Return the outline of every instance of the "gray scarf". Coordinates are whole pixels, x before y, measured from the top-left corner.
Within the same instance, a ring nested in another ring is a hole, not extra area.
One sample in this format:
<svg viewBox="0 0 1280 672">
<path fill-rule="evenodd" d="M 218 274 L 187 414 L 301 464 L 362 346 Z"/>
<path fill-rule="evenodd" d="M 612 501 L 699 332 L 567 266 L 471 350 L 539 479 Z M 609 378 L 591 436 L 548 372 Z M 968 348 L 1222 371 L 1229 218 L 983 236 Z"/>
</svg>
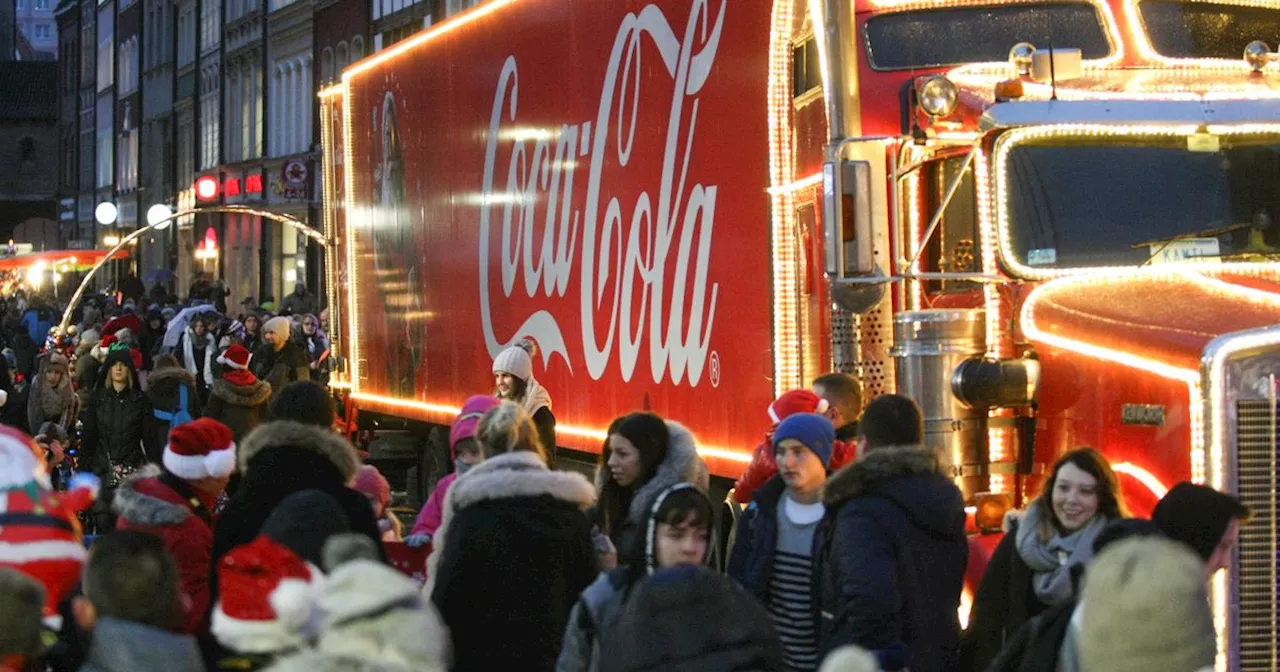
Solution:
<svg viewBox="0 0 1280 672">
<path fill-rule="evenodd" d="M 1053 606 L 1068 602 L 1073 596 L 1074 587 L 1071 578 L 1071 566 L 1084 565 L 1092 559 L 1094 541 L 1108 521 L 1104 515 L 1097 515 L 1085 526 L 1064 536 L 1054 528 L 1055 532 L 1049 540 L 1043 541 L 1038 537 L 1039 508 L 1033 505 L 1027 509 L 1020 521 L 1016 533 L 1016 547 L 1019 554 L 1033 572 L 1032 585 L 1037 598 L 1046 605 Z"/>
</svg>

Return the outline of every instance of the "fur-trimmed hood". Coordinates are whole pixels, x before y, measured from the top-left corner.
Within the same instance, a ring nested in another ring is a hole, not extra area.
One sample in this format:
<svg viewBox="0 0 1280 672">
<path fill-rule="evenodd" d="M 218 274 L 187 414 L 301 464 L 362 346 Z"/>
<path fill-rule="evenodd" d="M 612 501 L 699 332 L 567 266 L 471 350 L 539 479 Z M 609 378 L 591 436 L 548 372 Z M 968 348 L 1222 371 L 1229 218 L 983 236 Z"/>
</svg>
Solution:
<svg viewBox="0 0 1280 672">
<path fill-rule="evenodd" d="M 665 423 L 668 429 L 669 439 L 666 456 L 659 465 L 653 477 L 638 489 L 632 499 L 627 520 L 643 527 L 648 517 L 648 512 L 654 498 L 663 491 L 678 483 L 689 482 L 705 493 L 709 491 L 709 473 L 705 462 L 697 453 L 695 438 L 691 432 L 680 423 L 669 420 Z M 597 492 L 601 491 L 610 476 L 606 465 L 599 465 L 595 475 L 595 485 Z"/>
<path fill-rule="evenodd" d="M 257 454 L 274 447 L 290 446 L 309 449 L 326 458 L 334 464 L 348 483 L 356 475 L 360 467 L 360 462 L 353 446 L 343 437 L 329 429 L 287 420 L 276 420 L 258 426 L 243 441 L 238 449 L 238 468 L 243 475 L 249 471 L 249 464 Z"/>
<path fill-rule="evenodd" d="M 585 511 L 595 503 L 596 491 L 585 477 L 578 473 L 549 470 L 539 455 L 525 451 L 518 451 L 488 458 L 454 481 L 446 495 L 440 525 L 433 537 L 433 549 L 427 560 L 427 581 L 422 594 L 429 599 L 432 593 L 437 566 L 445 544 L 446 533 L 455 512 L 486 500 L 549 495 L 559 500 L 573 504 Z"/>
<path fill-rule="evenodd" d="M 892 501 L 904 510 L 915 525 L 945 535 L 952 531 L 952 513 L 963 508 L 962 496 L 952 481 L 942 474 L 938 457 L 933 451 L 917 446 L 890 446 L 872 450 L 830 477 L 823 489 L 823 501 L 829 511 L 837 509 L 850 500 L 864 496 L 876 496 Z"/>
<path fill-rule="evenodd" d="M 146 494 L 140 491 L 140 482 L 157 478 L 161 473 L 160 466 L 148 465 L 136 471 L 120 484 L 115 493 L 112 503 L 113 510 L 123 519 L 135 525 L 150 526 L 174 526 L 182 524 L 191 514 L 189 509 L 182 504 L 164 499 L 151 494 Z M 147 484 L 141 484 L 144 489 Z"/>
<path fill-rule="evenodd" d="M 260 405 L 270 398 L 272 391 L 270 384 L 261 380 L 255 380 L 252 385 L 245 386 L 233 384 L 224 379 L 219 379 L 214 382 L 210 393 L 228 404 L 245 407 L 252 407 Z"/>
</svg>

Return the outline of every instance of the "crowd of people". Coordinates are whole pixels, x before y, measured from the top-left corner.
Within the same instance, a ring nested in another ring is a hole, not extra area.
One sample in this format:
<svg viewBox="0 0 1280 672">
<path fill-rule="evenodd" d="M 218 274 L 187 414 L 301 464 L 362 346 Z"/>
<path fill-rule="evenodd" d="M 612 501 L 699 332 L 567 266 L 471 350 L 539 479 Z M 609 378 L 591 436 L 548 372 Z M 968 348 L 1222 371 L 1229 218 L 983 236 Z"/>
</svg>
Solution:
<svg viewBox="0 0 1280 672">
<path fill-rule="evenodd" d="M 250 308 L 238 319 L 222 317 L 215 306 L 139 307 L 126 301 L 119 307 L 86 305 L 74 342 L 54 340 L 24 369 L 8 355 L 0 360 L 0 412 L 17 401 L 23 412 L 0 415 L 0 544 L 0 671 L 272 670 L 277 671 L 555 670 L 561 672 L 860 670 L 965 671 L 1213 670 L 1217 648 L 1206 585 L 1228 562 L 1249 510 L 1230 496 L 1190 482 L 1175 485 L 1148 520 L 1130 518 L 1115 475 L 1103 454 L 1086 446 L 1066 452 L 1046 471 L 1041 494 L 1009 516 L 962 624 L 961 603 L 971 546 L 964 497 L 925 443 L 924 420 L 912 399 L 886 393 L 864 404 L 856 378 L 835 372 L 762 408 L 763 440 L 732 493 L 745 506 L 721 574 L 710 559 L 717 509 L 695 435 L 677 421 L 648 412 L 623 413 L 608 428 L 594 478 L 556 469 L 552 394 L 535 379 L 532 343 L 513 345 L 493 359 L 494 389 L 467 398 L 448 433 L 453 472 L 438 482 L 406 534 L 391 507 L 390 485 L 341 432 L 329 390 L 317 383 L 324 324 L 311 305 L 295 322 Z M 421 583 L 388 564 L 388 542 L 426 549 Z M 29 305 L 5 320 L 38 343 L 41 313 L 28 321 Z M 96 534 L 85 553 L 82 528 Z"/>
</svg>

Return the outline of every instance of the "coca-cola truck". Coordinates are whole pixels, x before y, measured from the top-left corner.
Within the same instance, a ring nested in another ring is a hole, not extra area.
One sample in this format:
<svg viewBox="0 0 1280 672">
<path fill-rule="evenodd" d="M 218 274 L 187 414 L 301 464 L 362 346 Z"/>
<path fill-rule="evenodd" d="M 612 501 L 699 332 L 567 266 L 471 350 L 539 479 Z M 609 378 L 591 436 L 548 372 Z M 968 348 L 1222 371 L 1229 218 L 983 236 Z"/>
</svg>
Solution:
<svg viewBox="0 0 1280 672">
<path fill-rule="evenodd" d="M 490 362 L 502 348 L 526 338 L 536 341 L 535 376 L 553 395 L 560 447 L 598 454 L 610 419 L 631 409 L 650 409 L 690 425 L 714 475 L 737 477 L 769 422 L 764 411 L 773 397 L 833 368 L 857 375 L 867 396 L 896 391 L 921 403 L 929 440 L 970 500 L 974 527 L 996 532 L 1002 512 L 1036 494 L 1047 466 L 1070 447 L 1095 446 L 1111 458 L 1133 512 L 1145 516 L 1169 485 L 1189 479 L 1235 493 L 1254 509 L 1232 566 L 1212 583 L 1223 670 L 1280 670 L 1277 648 L 1277 387 L 1280 359 L 1280 67 L 1263 39 L 1280 33 L 1280 8 L 1248 0 L 1066 0 L 1058 2 L 935 0 L 492 0 L 352 65 L 321 97 L 330 301 L 342 364 L 334 378 L 360 428 L 446 425 L 467 395 L 493 391 Z M 996 535 L 974 535 L 971 579 L 979 576 Z M 423 448 L 425 473 L 443 448 Z"/>
</svg>

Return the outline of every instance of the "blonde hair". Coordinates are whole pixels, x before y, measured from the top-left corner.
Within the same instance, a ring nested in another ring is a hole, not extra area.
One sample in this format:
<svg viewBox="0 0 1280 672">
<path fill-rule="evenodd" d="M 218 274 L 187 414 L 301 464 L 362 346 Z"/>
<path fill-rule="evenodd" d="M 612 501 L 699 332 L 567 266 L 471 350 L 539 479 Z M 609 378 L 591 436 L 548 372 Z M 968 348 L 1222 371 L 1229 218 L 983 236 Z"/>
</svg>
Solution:
<svg viewBox="0 0 1280 672">
<path fill-rule="evenodd" d="M 484 452 L 486 459 L 497 455 L 519 451 L 535 452 L 545 463 L 546 454 L 531 416 L 519 405 L 509 401 L 505 401 L 486 412 L 481 418 L 477 428 L 476 437 Z"/>
</svg>

